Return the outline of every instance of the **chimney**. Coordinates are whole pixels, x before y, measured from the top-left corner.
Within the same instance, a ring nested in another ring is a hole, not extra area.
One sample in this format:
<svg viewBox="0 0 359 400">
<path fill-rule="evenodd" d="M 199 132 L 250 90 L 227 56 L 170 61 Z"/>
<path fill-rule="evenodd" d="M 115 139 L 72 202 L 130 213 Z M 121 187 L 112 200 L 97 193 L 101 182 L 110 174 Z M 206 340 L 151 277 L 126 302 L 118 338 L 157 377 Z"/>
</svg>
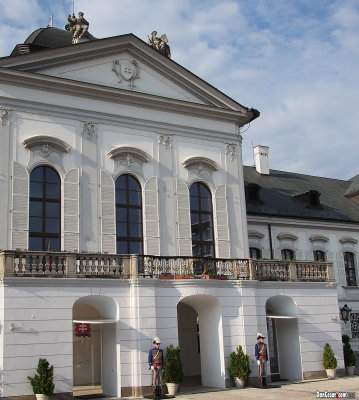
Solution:
<svg viewBox="0 0 359 400">
<path fill-rule="evenodd" d="M 263 146 L 257 145 L 256 147 L 255 145 L 254 149 L 255 166 L 258 173 L 266 175 L 269 175 L 269 157 L 268 159 L 269 151 L 269 147 L 267 146 Z"/>
</svg>

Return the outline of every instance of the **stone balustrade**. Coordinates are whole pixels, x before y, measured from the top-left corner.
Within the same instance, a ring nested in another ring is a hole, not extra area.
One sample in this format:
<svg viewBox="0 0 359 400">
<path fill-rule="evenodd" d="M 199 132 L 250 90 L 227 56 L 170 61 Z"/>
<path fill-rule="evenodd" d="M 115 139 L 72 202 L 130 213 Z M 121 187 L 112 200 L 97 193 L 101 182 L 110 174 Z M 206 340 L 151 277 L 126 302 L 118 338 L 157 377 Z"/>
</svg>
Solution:
<svg viewBox="0 0 359 400">
<path fill-rule="evenodd" d="M 141 277 L 154 278 L 162 278 L 166 276 L 173 279 L 186 278 L 209 278 L 241 280 L 282 281 L 334 281 L 333 264 L 329 262 L 272 260 L 233 259 L 152 256 L 124 255 L 97 253 L 77 253 L 33 251 L 15 251 L 8 250 L 0 252 L 0 277 L 46 277 L 69 278 L 94 277 L 101 278 L 120 278 L 124 279 Z"/>
</svg>

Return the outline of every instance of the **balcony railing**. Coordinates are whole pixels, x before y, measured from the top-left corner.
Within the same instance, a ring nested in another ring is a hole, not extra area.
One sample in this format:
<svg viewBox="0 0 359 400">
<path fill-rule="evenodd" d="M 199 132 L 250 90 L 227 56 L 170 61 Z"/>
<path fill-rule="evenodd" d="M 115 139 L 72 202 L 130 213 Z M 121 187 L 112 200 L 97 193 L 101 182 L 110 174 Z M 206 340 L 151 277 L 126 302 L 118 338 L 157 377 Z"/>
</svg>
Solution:
<svg viewBox="0 0 359 400">
<path fill-rule="evenodd" d="M 289 281 L 334 281 L 333 264 L 328 262 L 265 260 L 205 258 L 125 255 L 97 253 L 80 253 L 29 251 L 10 251 L 0 251 L 0 277 L 43 277 L 66 278 L 120 278 L 124 279 L 141 277 L 158 278 L 168 277 L 174 279 L 182 277 L 191 278 L 204 278 L 209 277 L 236 280 Z"/>
</svg>

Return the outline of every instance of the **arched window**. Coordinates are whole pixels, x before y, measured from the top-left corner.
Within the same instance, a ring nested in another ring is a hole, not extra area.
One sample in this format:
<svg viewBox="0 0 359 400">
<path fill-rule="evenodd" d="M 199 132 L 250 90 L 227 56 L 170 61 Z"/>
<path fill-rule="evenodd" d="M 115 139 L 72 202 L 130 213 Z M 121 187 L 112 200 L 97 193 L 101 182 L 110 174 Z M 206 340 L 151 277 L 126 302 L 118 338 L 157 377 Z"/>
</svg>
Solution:
<svg viewBox="0 0 359 400">
<path fill-rule="evenodd" d="M 192 185 L 190 189 L 190 206 L 191 220 L 192 242 L 192 255 L 196 257 L 215 257 L 214 243 L 213 226 L 212 201 L 210 190 L 202 183 L 197 182 Z"/>
<path fill-rule="evenodd" d="M 293 260 L 294 258 L 294 254 L 293 250 L 289 249 L 283 249 L 282 248 L 281 253 L 282 260 Z"/>
<path fill-rule="evenodd" d="M 142 204 L 141 187 L 138 181 L 131 175 L 122 175 L 116 179 L 116 234 L 117 254 L 143 254 L 143 238 L 142 215 Z"/>
<path fill-rule="evenodd" d="M 317 261 L 326 261 L 326 253 L 324 251 L 320 250 L 315 250 L 314 252 L 313 250 L 314 260 Z"/>
<path fill-rule="evenodd" d="M 250 258 L 256 260 L 256 259 L 260 259 L 262 257 L 261 252 L 261 250 L 257 248 L 251 247 L 250 248 Z"/>
<path fill-rule="evenodd" d="M 347 286 L 357 286 L 356 276 L 355 269 L 355 258 L 353 253 L 351 252 L 344 252 L 344 263 L 346 276 Z"/>
<path fill-rule="evenodd" d="M 59 174 L 53 168 L 46 166 L 41 166 L 34 169 L 30 175 L 30 188 L 29 211 L 29 250 L 52 250 L 59 251 L 61 245 L 60 241 L 61 231 L 60 223 L 61 219 L 60 209 L 61 199 L 61 186 Z"/>
</svg>

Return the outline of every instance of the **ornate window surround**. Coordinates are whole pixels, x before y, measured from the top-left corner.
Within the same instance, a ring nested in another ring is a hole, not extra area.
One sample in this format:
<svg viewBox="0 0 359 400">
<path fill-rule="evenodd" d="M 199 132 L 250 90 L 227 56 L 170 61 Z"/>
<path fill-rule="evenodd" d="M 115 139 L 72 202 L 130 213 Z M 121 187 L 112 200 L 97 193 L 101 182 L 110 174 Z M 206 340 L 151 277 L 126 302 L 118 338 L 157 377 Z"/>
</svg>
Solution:
<svg viewBox="0 0 359 400">
<path fill-rule="evenodd" d="M 314 242 L 328 242 L 329 240 L 330 239 L 326 237 L 321 235 L 312 235 L 309 237 L 309 241 L 313 243 Z"/>
<path fill-rule="evenodd" d="M 202 165 L 209 169 L 209 170 L 216 171 L 219 169 L 219 165 L 215 162 L 212 160 L 205 157 L 199 156 L 195 156 L 197 157 L 191 157 L 182 162 L 182 166 L 187 169 L 190 167 L 194 166 L 196 167 Z"/>
<path fill-rule="evenodd" d="M 129 155 L 138 159 L 143 162 L 147 162 L 152 158 L 149 154 L 144 151 L 134 147 L 128 146 L 120 146 L 110 150 L 107 154 L 111 159 L 115 160 L 119 157 L 122 156 Z"/>
<path fill-rule="evenodd" d="M 294 241 L 298 239 L 299 238 L 295 235 L 291 233 L 286 232 L 282 232 L 278 234 L 277 237 L 278 240 L 289 240 Z"/>
<path fill-rule="evenodd" d="M 65 142 L 57 138 L 51 136 L 43 135 L 36 135 L 38 136 L 33 136 L 24 140 L 22 143 L 25 148 L 31 149 L 36 146 L 42 146 L 47 145 L 59 151 L 64 153 L 68 153 L 71 149 L 71 146 Z"/>
</svg>

